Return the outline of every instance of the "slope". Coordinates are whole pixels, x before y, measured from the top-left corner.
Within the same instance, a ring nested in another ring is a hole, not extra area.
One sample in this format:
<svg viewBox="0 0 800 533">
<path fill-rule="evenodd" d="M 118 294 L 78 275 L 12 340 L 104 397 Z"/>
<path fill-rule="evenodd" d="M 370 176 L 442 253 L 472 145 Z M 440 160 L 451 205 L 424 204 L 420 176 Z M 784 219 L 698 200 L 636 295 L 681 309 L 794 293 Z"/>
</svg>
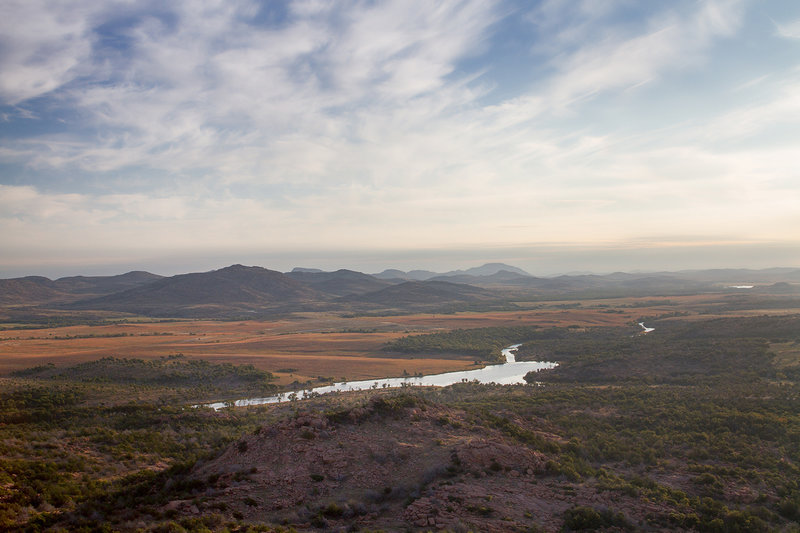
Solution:
<svg viewBox="0 0 800 533">
<path fill-rule="evenodd" d="M 69 306 L 74 309 L 87 309 L 117 311 L 161 317 L 208 317 L 227 318 L 296 306 L 301 303 L 312 303 L 321 297 L 316 291 L 279 272 L 258 267 L 234 266 L 203 273 L 183 274 L 161 279 L 145 286 L 98 298 L 83 300 Z"/>
</svg>

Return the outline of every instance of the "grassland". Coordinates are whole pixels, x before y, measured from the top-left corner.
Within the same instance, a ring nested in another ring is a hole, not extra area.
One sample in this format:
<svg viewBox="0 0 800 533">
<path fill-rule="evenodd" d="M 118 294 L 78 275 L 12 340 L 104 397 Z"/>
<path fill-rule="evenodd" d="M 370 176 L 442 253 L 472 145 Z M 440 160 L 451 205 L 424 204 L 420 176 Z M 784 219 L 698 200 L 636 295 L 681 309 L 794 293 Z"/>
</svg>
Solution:
<svg viewBox="0 0 800 533">
<path fill-rule="evenodd" d="M 420 314 L 374 317 L 346 317 L 329 313 L 301 313 L 277 319 L 258 321 L 228 321 L 125 319 L 98 323 L 94 316 L 91 324 L 80 324 L 58 327 L 42 327 L 36 324 L 6 324 L 0 331 L 0 375 L 37 364 L 67 365 L 108 356 L 154 358 L 180 353 L 189 358 L 201 358 L 209 361 L 248 364 L 277 374 L 280 383 L 311 378 L 321 374 L 356 379 L 401 375 L 404 368 L 410 373 L 426 373 L 464 369 L 474 361 L 474 357 L 463 353 L 441 354 L 436 357 L 423 357 L 399 353 L 392 354 L 383 350 L 385 343 L 409 334 L 485 327 L 550 326 L 619 326 L 646 316 L 659 316 L 675 312 L 691 312 L 698 305 L 712 305 L 708 298 L 699 300 L 695 297 L 631 298 L 575 302 L 520 303 L 519 310 L 500 312 L 464 312 L 448 314 Z M 278 369 L 297 368 L 293 376 L 282 375 Z"/>
<path fill-rule="evenodd" d="M 660 306 L 622 308 L 616 313 L 608 313 L 609 307 L 597 307 L 588 302 L 585 308 L 563 308 L 564 303 L 556 302 L 539 308 L 508 312 L 398 315 L 389 317 L 363 317 L 349 318 L 327 313 L 306 313 L 267 321 L 130 321 L 100 325 L 76 325 L 52 328 L 24 329 L 20 326 L 0 331 L 0 375 L 38 364 L 68 365 L 109 356 L 152 359 L 174 354 L 220 363 L 251 364 L 257 368 L 274 373 L 279 384 L 316 379 L 321 376 L 353 380 L 421 373 L 425 374 L 474 368 L 475 355 L 459 351 L 423 355 L 384 351 L 385 344 L 409 334 L 493 326 L 564 325 L 621 325 L 643 314 L 662 314 L 670 307 Z M 622 300 L 620 306 L 631 306 L 636 300 Z"/>
</svg>

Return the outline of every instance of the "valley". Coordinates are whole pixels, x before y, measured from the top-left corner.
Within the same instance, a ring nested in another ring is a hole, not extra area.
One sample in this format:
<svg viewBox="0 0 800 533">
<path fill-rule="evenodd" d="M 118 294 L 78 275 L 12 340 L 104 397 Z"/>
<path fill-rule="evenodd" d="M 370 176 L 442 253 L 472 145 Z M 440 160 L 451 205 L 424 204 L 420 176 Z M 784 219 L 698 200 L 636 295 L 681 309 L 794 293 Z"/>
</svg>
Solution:
<svg viewBox="0 0 800 533">
<path fill-rule="evenodd" d="M 792 272 L 784 272 L 787 286 L 772 272 L 751 273 L 742 280 L 763 279 L 751 289 L 730 289 L 730 276 L 694 275 L 703 291 L 666 287 L 663 275 L 654 287 L 621 288 L 615 280 L 592 281 L 608 295 L 587 294 L 585 278 L 558 294 L 486 283 L 478 291 L 449 282 L 461 296 L 447 302 L 418 289 L 427 280 L 398 281 L 387 286 L 405 295 L 388 305 L 379 298 L 327 296 L 292 311 L 277 305 L 255 319 L 227 315 L 245 304 L 219 295 L 241 295 L 247 279 L 178 301 L 170 292 L 170 307 L 197 310 L 198 302 L 217 294 L 207 317 L 165 316 L 72 305 L 79 301 L 103 302 L 96 287 L 116 284 L 104 279 L 80 284 L 82 292 L 93 284 L 91 301 L 61 288 L 56 300 L 24 301 L 24 290 L 6 293 L 0 335 L 0 522 L 8 530 L 211 531 L 524 531 L 603 530 L 794 531 L 800 519 L 800 305 Z M 558 361 L 558 367 L 525 378 L 530 384 L 506 385 L 459 383 L 446 387 L 421 387 L 344 392 L 277 404 L 215 409 L 191 406 L 285 393 L 345 381 L 470 370 L 498 363 L 501 348 L 519 343 L 516 361 Z M 343 292 L 353 284 L 329 284 L 339 276 L 323 272 L 328 291 Z M 373 293 L 374 283 L 358 275 L 360 289 Z M 169 279 L 146 276 L 145 286 Z M 30 283 L 0 282 L 30 290 Z"/>
</svg>

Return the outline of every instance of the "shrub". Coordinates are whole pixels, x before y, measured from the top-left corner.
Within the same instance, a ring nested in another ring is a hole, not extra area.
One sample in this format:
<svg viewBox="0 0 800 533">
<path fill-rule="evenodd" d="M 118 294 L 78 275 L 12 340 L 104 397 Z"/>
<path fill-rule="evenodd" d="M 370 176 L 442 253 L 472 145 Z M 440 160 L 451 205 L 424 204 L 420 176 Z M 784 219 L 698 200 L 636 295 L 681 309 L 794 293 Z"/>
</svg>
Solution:
<svg viewBox="0 0 800 533">
<path fill-rule="evenodd" d="M 615 513 L 607 509 L 596 509 L 584 506 L 576 506 L 565 511 L 564 516 L 565 520 L 564 525 L 565 529 L 570 530 L 591 530 L 609 527 L 616 527 L 626 529 L 630 529 L 630 524 L 622 513 L 619 512 Z"/>
<path fill-rule="evenodd" d="M 337 518 L 341 517 L 344 513 L 344 509 L 335 503 L 332 502 L 325 507 L 322 511 L 322 514 L 327 517 L 333 518 Z"/>
</svg>

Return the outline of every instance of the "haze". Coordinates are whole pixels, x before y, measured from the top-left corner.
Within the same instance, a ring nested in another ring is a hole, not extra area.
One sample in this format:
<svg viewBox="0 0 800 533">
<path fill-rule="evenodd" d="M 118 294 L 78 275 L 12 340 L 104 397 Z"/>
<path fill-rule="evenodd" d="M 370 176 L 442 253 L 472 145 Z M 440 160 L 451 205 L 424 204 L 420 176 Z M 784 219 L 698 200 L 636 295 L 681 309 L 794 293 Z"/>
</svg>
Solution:
<svg viewBox="0 0 800 533">
<path fill-rule="evenodd" d="M 380 271 L 387 267 L 447 270 L 501 260 L 540 275 L 572 271 L 661 270 L 686 268 L 800 266 L 800 3 L 790 0 L 516 2 L 512 1 L 212 2 L 5 2 L 0 35 L 0 277 L 23 275 L 111 274 L 139 268 L 169 275 L 245 262 L 285 271 L 294 266 Z"/>
</svg>

